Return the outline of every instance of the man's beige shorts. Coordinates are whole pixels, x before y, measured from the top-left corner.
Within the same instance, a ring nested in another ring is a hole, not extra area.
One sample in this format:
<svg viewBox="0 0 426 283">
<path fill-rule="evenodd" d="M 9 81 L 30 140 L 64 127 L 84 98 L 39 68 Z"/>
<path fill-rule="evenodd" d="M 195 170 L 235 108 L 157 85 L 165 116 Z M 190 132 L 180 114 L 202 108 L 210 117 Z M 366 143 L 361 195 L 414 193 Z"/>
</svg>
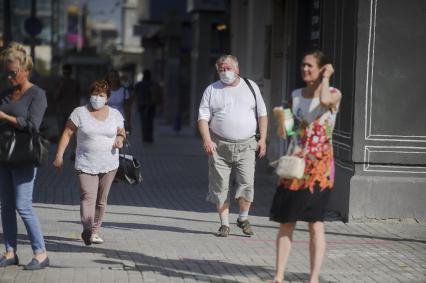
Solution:
<svg viewBox="0 0 426 283">
<path fill-rule="evenodd" d="M 235 199 L 239 199 L 241 197 L 248 201 L 252 202 L 254 194 L 255 151 L 256 153 L 257 143 L 254 137 L 242 141 L 234 142 L 224 140 L 216 136 L 212 135 L 212 139 L 217 145 L 216 152 L 209 157 L 209 192 L 206 199 L 212 203 L 222 205 L 226 202 L 229 202 L 229 187 L 231 171 L 234 170 L 235 174 L 236 190 Z"/>
</svg>

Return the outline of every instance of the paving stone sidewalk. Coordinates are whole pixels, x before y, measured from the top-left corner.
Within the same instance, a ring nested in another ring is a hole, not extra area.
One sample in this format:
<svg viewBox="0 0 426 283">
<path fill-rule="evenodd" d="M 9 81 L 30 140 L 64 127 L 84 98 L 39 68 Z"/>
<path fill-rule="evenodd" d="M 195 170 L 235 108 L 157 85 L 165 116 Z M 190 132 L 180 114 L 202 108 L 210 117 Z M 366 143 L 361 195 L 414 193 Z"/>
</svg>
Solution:
<svg viewBox="0 0 426 283">
<path fill-rule="evenodd" d="M 79 195 L 72 162 L 68 160 L 63 170 L 58 172 L 50 165 L 39 170 L 34 205 L 41 221 L 52 266 L 42 271 L 24 271 L 21 266 L 0 269 L 0 282 L 62 282 L 89 283 L 102 282 L 268 282 L 274 274 L 276 224 L 268 220 L 268 210 L 274 190 L 274 177 L 263 170 L 257 173 L 255 201 L 251 213 L 251 220 L 256 233 L 252 238 L 245 237 L 235 223 L 237 216 L 237 207 L 235 201 L 231 210 L 231 236 L 227 238 L 218 238 L 213 235 L 219 227 L 218 219 L 213 206 L 205 201 L 207 186 L 207 160 L 202 150 L 200 141 L 187 129 L 177 136 L 165 126 L 159 124 L 157 128 L 155 144 L 143 146 L 137 130 L 132 134 L 131 143 L 134 152 L 143 165 L 144 183 L 136 187 L 114 182 L 101 234 L 105 240 L 104 244 L 85 247 L 80 239 L 81 227 L 79 220 Z M 426 225 L 417 223 L 354 223 L 346 224 L 339 221 L 327 222 L 327 252 L 321 275 L 321 282 L 426 282 Z M 308 234 L 306 223 L 299 223 L 296 229 L 293 246 L 286 273 L 287 282 L 307 282 L 309 269 Z M 23 265 L 31 259 L 31 251 L 24 227 L 20 221 L 19 230 L 19 255 Z"/>
</svg>

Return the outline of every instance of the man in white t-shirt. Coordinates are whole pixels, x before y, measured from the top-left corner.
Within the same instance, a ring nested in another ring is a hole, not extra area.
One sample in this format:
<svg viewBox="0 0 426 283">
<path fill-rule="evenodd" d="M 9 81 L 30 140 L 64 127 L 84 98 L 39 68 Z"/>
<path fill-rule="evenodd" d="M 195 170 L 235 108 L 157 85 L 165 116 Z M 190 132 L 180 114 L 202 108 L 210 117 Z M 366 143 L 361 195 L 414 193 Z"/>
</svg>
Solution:
<svg viewBox="0 0 426 283">
<path fill-rule="evenodd" d="M 256 150 L 258 150 L 258 157 L 262 158 L 266 153 L 267 115 L 266 107 L 257 84 L 250 80 L 243 79 L 239 75 L 238 59 L 231 55 L 223 55 L 216 62 L 216 67 L 220 80 L 208 86 L 204 92 L 199 108 L 198 125 L 203 142 L 204 151 L 209 155 L 209 191 L 206 199 L 216 205 L 221 221 L 221 225 L 216 235 L 223 237 L 228 236 L 230 231 L 229 224 L 229 183 L 231 171 L 235 171 L 236 197 L 239 203 L 239 216 L 237 220 L 237 226 L 241 228 L 244 234 L 251 236 L 253 232 L 248 219 L 248 214 L 254 194 L 254 178 Z M 255 138 L 257 127 L 259 132 L 259 139 Z"/>
</svg>

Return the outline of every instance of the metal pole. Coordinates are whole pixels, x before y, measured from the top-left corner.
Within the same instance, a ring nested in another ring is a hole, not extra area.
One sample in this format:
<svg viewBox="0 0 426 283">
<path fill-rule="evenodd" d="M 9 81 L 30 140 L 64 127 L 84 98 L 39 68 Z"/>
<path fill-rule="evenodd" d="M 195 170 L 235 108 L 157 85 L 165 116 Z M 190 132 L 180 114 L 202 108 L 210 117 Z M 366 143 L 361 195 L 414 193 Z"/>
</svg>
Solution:
<svg viewBox="0 0 426 283">
<path fill-rule="evenodd" d="M 55 40 L 54 41 L 55 33 L 55 20 L 54 15 L 55 11 L 54 7 L 55 3 L 55 0 L 51 0 L 50 6 L 51 10 L 50 21 L 51 28 L 50 43 L 52 52 L 52 56 L 54 52 L 53 52 Z"/>
<path fill-rule="evenodd" d="M 77 39 L 76 46 L 78 53 L 79 51 L 80 53 L 82 45 L 81 47 L 82 26 L 82 9 L 81 0 L 79 0 L 78 5 L 77 23 Z"/>
<path fill-rule="evenodd" d="M 57 73 L 58 69 L 57 56 L 57 46 L 58 42 L 57 37 L 58 39 L 59 22 L 57 21 L 58 13 L 57 15 L 58 10 L 57 5 L 59 5 L 58 1 L 56 0 L 51 0 L 51 16 L 50 20 L 51 28 L 51 38 L 50 42 L 51 48 L 51 55 L 52 59 L 51 64 L 51 74 L 53 74 Z"/>
<path fill-rule="evenodd" d="M 35 57 L 35 36 L 33 35 L 31 35 L 31 46 L 30 44 L 31 52 L 31 56 L 33 60 L 34 68 L 35 70 L 35 62 L 36 64 Z M 31 13 L 30 17 L 32 18 L 36 18 L 36 0 L 31 0 Z"/>
<path fill-rule="evenodd" d="M 11 22 L 11 15 L 10 0 L 4 0 L 3 3 L 3 19 L 4 31 L 3 38 L 4 46 L 6 46 L 12 41 Z"/>
</svg>

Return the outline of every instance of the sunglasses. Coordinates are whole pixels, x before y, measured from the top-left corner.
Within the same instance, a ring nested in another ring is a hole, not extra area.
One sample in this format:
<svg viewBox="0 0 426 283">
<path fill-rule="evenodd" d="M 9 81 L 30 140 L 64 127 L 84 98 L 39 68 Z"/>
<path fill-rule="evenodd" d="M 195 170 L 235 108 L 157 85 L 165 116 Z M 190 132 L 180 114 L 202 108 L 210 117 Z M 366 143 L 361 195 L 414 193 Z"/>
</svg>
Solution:
<svg viewBox="0 0 426 283">
<path fill-rule="evenodd" d="M 19 71 L 11 70 L 13 71 L 6 71 L 5 73 L 7 78 L 10 78 L 15 79 L 17 76 Z"/>
</svg>

